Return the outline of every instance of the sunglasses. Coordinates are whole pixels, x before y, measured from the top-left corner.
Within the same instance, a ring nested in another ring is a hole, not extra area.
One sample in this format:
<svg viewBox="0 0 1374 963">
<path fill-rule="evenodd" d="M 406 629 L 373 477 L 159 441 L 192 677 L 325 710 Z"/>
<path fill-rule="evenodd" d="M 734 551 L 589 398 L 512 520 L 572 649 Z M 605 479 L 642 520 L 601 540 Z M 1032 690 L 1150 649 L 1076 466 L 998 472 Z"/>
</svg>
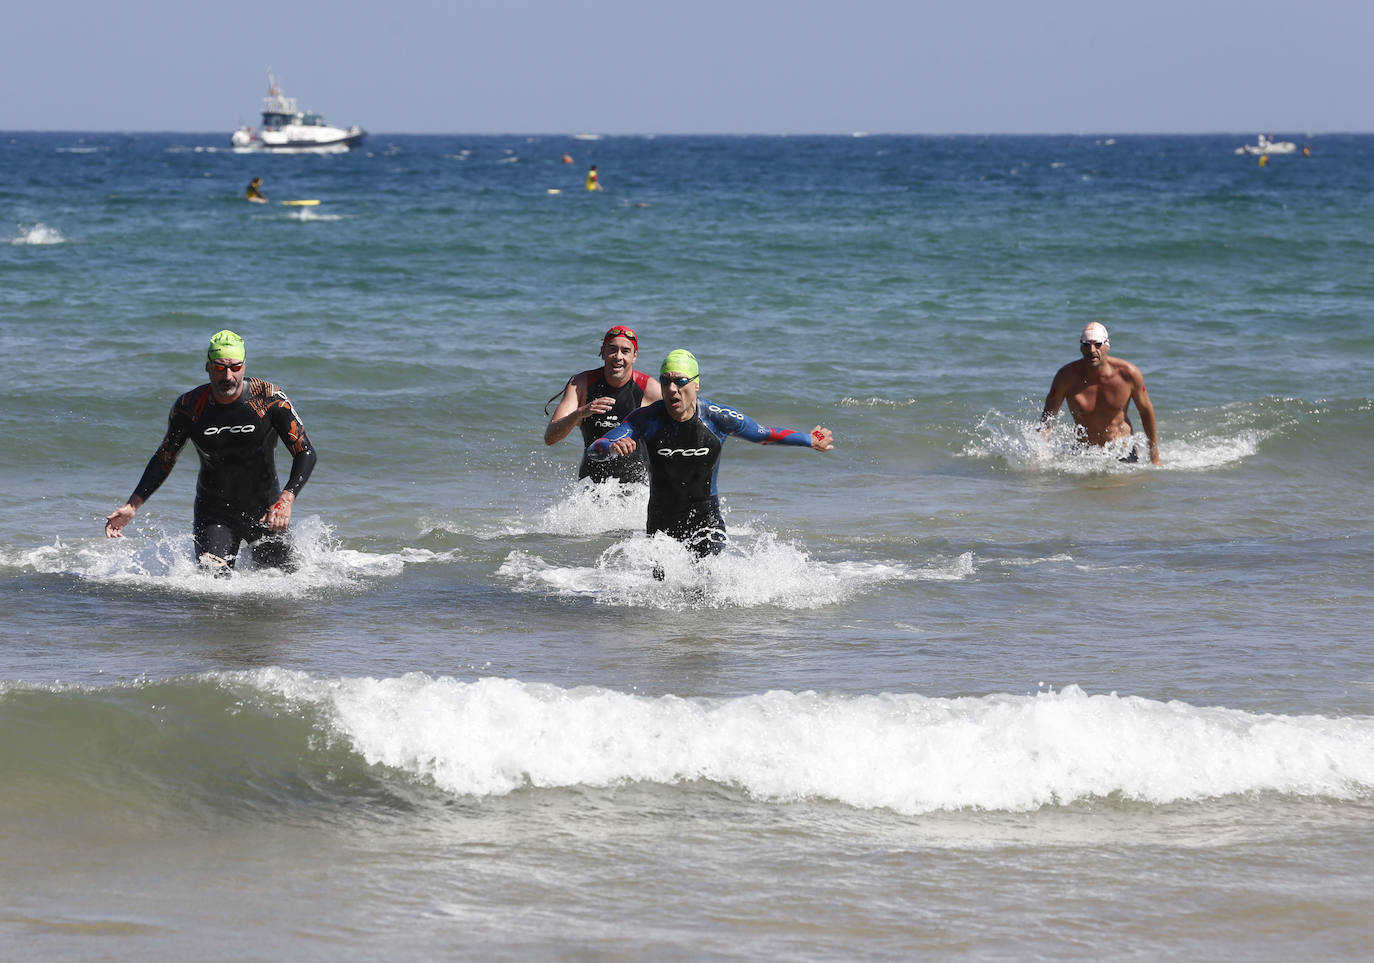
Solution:
<svg viewBox="0 0 1374 963">
<path fill-rule="evenodd" d="M 679 389 L 683 388 L 700 376 L 670 378 L 662 375 L 659 379 L 661 385 L 665 387 L 671 384 Z"/>
<path fill-rule="evenodd" d="M 243 369 L 246 363 L 242 360 L 217 359 L 211 362 L 212 366 L 216 369 L 237 372 Z"/>
</svg>

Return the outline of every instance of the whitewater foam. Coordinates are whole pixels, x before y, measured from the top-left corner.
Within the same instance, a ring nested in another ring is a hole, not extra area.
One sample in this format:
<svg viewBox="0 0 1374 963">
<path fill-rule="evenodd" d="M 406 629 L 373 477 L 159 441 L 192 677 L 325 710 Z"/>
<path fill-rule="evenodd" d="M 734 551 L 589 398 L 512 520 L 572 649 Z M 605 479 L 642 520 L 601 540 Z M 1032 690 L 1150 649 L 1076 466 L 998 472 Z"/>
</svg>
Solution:
<svg viewBox="0 0 1374 963">
<path fill-rule="evenodd" d="M 53 245 L 65 243 L 66 239 L 59 230 L 40 222 L 27 226 L 22 224 L 18 226 L 18 234 L 10 240 L 12 245 Z"/>
<path fill-rule="evenodd" d="M 1374 791 L 1374 719 L 1260 714 L 1108 694 L 1091 696 L 1076 686 L 1028 694 L 934 699 L 914 694 L 843 695 L 780 691 L 723 699 L 639 696 L 591 686 L 570 689 L 490 677 L 471 682 L 413 673 L 399 678 L 321 680 L 279 668 L 225 676 L 319 709 L 333 731 L 371 764 L 390 767 L 459 795 L 503 795 L 527 787 L 610 786 L 641 781 L 682 786 L 701 779 L 740 788 L 759 800 L 778 802 L 819 799 L 910 814 L 968 809 L 1022 812 L 1107 797 L 1157 805 L 1257 793 L 1365 799 Z"/>
<path fill-rule="evenodd" d="M 180 594 L 258 597 L 300 597 L 319 594 L 323 589 L 357 589 L 377 579 L 399 576 L 406 565 L 449 560 L 456 554 L 409 547 L 390 553 L 372 553 L 343 548 L 331 528 L 316 516 L 308 516 L 293 523 L 292 529 L 299 568 L 289 574 L 276 569 L 255 569 L 249 552 L 243 550 L 232 578 L 216 578 L 194 562 L 190 533 L 150 532 L 147 536 L 73 541 L 56 540 L 49 545 L 0 553 L 0 569 L 71 575 L 88 582 Z"/>
<path fill-rule="evenodd" d="M 720 555 L 699 559 L 670 537 L 637 535 L 609 546 L 591 565 L 558 565 L 519 549 L 510 553 L 496 573 L 513 581 L 516 591 L 592 598 L 600 604 L 676 609 L 706 606 L 719 608 L 781 605 L 791 608 L 816 608 L 836 604 L 887 582 L 911 580 L 953 581 L 969 577 L 975 572 L 971 553 L 919 568 L 893 563 L 817 560 L 800 547 L 767 532 L 757 533 L 731 527 L 729 543 Z M 661 570 L 663 579 L 654 579 L 655 568 Z"/>
</svg>

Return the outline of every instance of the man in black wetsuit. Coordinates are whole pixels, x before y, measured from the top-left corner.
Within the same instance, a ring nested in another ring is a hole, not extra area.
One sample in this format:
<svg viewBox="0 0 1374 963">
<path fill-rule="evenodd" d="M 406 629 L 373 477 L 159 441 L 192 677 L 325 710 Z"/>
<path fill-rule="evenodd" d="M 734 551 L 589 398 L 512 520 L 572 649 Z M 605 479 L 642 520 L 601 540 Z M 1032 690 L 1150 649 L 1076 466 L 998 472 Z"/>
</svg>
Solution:
<svg viewBox="0 0 1374 963">
<path fill-rule="evenodd" d="M 663 361 L 660 378 L 663 401 L 632 413 L 626 422 L 593 443 L 587 450 L 588 458 L 603 459 L 644 451 L 649 457 L 650 489 L 645 533 L 663 532 L 686 545 L 698 558 L 720 553 L 726 541 L 725 526 L 720 511 L 716 476 L 725 438 L 732 435 L 757 443 L 805 447 L 821 452 L 833 450 L 833 432 L 818 425 L 810 433 L 764 426 L 735 409 L 699 396 L 700 378 L 699 364 L 692 353 L 678 348 Z M 662 568 L 655 568 L 654 577 L 662 580 Z"/>
<path fill-rule="evenodd" d="M 584 449 L 603 435 L 620 424 L 635 410 L 659 400 L 662 396 L 659 383 L 646 374 L 634 370 L 638 347 L 637 336 L 633 330 L 624 326 L 614 326 L 604 334 L 600 354 L 604 362 L 601 368 L 581 372 L 570 379 L 545 431 L 545 445 L 553 445 L 567 437 L 575 426 L 581 429 Z M 623 482 L 643 482 L 647 476 L 643 454 L 634 454 L 598 462 L 584 455 L 577 475 L 599 483 L 613 478 Z"/>
<path fill-rule="evenodd" d="M 189 438 L 201 457 L 194 508 L 193 535 L 197 561 L 226 575 L 232 568 L 241 542 L 250 543 L 255 565 L 288 568 L 291 564 L 290 545 L 285 535 L 291 516 L 293 503 L 314 468 L 317 456 L 288 397 L 276 386 L 261 379 L 245 377 L 246 351 L 242 338 L 227 329 L 212 336 L 205 367 L 211 381 L 179 397 L 171 409 L 166 436 L 150 460 L 130 500 L 106 517 L 106 535 L 122 538 L 122 529 L 171 472 L 180 451 Z M 280 488 L 273 454 L 279 437 L 293 456 L 287 486 Z"/>
</svg>

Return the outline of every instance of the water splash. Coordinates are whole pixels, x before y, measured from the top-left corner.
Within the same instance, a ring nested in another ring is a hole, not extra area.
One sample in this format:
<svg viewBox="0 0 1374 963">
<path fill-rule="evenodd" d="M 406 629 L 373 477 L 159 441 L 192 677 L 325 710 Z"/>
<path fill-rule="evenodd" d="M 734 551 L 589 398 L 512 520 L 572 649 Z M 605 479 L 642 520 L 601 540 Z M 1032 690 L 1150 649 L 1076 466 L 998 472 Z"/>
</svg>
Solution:
<svg viewBox="0 0 1374 963">
<path fill-rule="evenodd" d="M 29 226 L 20 224 L 17 229 L 19 234 L 10 240 L 12 245 L 52 245 L 65 243 L 66 239 L 59 230 L 40 222 Z"/>
<path fill-rule="evenodd" d="M 190 532 L 165 532 L 119 539 L 100 538 L 70 542 L 59 541 L 33 549 L 13 550 L 0 554 L 0 569 L 71 575 L 86 582 L 174 594 L 250 597 L 307 597 L 327 590 L 358 589 L 377 579 L 399 576 L 406 565 L 448 560 L 454 555 L 409 547 L 393 553 L 371 553 L 343 548 L 330 527 L 313 515 L 293 523 L 292 529 L 299 568 L 291 573 L 254 567 L 249 551 L 242 550 L 232 578 L 216 578 L 194 562 Z"/>
<path fill-rule="evenodd" d="M 915 580 L 957 581 L 975 573 L 971 553 L 920 568 L 894 563 L 816 560 L 799 546 L 780 540 L 775 534 L 730 527 L 730 541 L 720 555 L 698 559 L 676 541 L 664 535 L 637 535 L 609 546 L 591 565 L 558 565 L 521 550 L 510 553 L 496 574 L 512 581 L 516 591 L 591 598 L 600 604 L 677 610 L 702 607 L 727 608 L 775 605 L 805 609 L 833 605 L 888 582 Z"/>
</svg>

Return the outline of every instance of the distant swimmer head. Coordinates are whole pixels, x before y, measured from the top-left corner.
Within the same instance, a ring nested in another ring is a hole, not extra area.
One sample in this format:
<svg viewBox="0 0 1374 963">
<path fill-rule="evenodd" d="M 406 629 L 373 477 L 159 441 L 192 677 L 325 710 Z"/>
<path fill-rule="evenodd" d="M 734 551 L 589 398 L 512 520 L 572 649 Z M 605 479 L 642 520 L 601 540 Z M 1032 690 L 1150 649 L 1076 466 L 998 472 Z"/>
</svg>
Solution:
<svg viewBox="0 0 1374 963">
<path fill-rule="evenodd" d="M 1109 334 L 1105 326 L 1097 322 L 1091 322 L 1085 326 L 1081 334 L 1080 339 L 1080 344 L 1095 344 L 1104 345 L 1109 344 Z"/>
<path fill-rule="evenodd" d="M 246 349 L 244 340 L 233 331 L 226 329 L 218 332 L 212 336 L 207 353 L 207 361 L 226 359 L 242 361 L 246 359 Z"/>
<path fill-rule="evenodd" d="M 699 379 L 699 366 L 697 360 L 692 353 L 684 349 L 676 349 L 668 354 L 662 364 L 660 371 L 660 378 L 672 373 L 692 379 Z"/>
</svg>

